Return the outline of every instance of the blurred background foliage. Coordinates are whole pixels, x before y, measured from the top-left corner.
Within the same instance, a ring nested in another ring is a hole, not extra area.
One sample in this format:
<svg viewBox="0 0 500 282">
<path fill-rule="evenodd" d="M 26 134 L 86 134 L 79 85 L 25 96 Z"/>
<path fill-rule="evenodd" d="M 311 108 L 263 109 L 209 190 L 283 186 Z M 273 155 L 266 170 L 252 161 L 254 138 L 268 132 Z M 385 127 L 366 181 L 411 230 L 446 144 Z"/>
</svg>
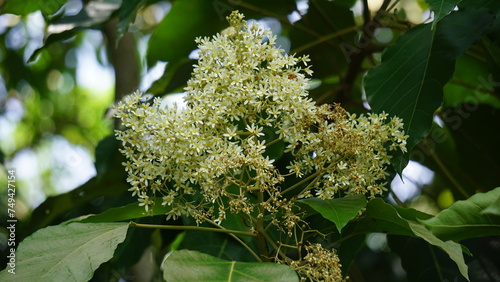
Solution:
<svg viewBox="0 0 500 282">
<path fill-rule="evenodd" d="M 115 139 L 111 136 L 116 125 L 109 106 L 137 89 L 178 102 L 196 59 L 195 37 L 213 35 L 227 26 L 225 18 L 232 10 L 240 10 L 247 18 L 271 29 L 278 37 L 277 42 L 286 52 L 310 55 L 314 72 L 309 95 L 319 103 L 339 102 L 350 112 L 365 112 L 369 109 L 361 82 L 366 70 L 380 63 L 381 52 L 395 41 L 411 27 L 432 20 L 428 4 L 422 0 L 378 1 L 374 0 L 246 0 L 178 0 L 174 1 L 66 0 L 8 0 L 3 2 L 0 21 L 0 194 L 1 223 L 6 221 L 6 169 L 16 168 L 17 177 L 16 214 L 23 226 L 19 231 L 19 240 L 40 228 L 81 215 L 98 212 L 134 201 L 129 194 Z M 392 182 L 393 193 L 388 196 L 393 203 L 434 214 L 458 200 L 467 198 L 476 192 L 486 192 L 499 185 L 500 165 L 499 134 L 500 114 L 499 40 L 493 36 L 478 42 L 457 60 L 453 79 L 444 87 L 444 103 L 436 114 L 432 131 L 413 151 L 412 160 L 401 177 L 396 176 Z M 430 272 L 429 278 L 440 271 L 429 257 L 439 260 L 430 247 L 422 247 L 423 241 L 375 233 L 355 240 L 365 240 L 366 245 L 357 257 L 349 272 L 353 281 L 388 281 L 423 280 L 422 269 Z M 473 281 L 500 281 L 499 263 L 500 239 L 488 237 L 486 241 L 470 239 L 465 245 L 472 249 L 478 249 L 482 252 L 469 262 L 469 267 L 478 269 Z M 143 237 L 144 248 L 151 245 L 163 248 L 173 242 L 174 235 L 163 232 L 137 231 L 133 235 Z M 136 249 L 137 256 L 124 265 L 129 267 L 137 263 L 144 249 Z M 456 266 L 442 264 L 442 268 L 456 274 Z M 94 278 L 109 280 L 103 271 Z M 8 236 L 3 226 L 0 236 Z"/>
</svg>

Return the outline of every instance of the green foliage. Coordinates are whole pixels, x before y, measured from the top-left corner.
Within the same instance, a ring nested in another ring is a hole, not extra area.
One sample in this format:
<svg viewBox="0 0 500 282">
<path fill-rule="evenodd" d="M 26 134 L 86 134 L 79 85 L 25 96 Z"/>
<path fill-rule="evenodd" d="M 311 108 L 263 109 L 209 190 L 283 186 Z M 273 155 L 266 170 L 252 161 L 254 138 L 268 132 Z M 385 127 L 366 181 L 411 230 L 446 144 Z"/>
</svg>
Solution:
<svg viewBox="0 0 500 282">
<path fill-rule="evenodd" d="M 116 46 L 118 43 L 123 36 L 129 29 L 130 25 L 132 25 L 137 15 L 138 11 L 144 7 L 147 3 L 152 1 L 146 0 L 139 0 L 137 1 L 123 1 L 122 5 L 118 11 L 118 16 L 119 20 L 117 24 L 116 31 L 117 35 L 116 36 Z"/>
<path fill-rule="evenodd" d="M 104 0 L 100 1 L 96 1 L 84 6 L 84 7 L 77 15 L 65 16 L 53 19 L 50 23 L 49 30 L 55 30 L 55 32 L 48 34 L 43 46 L 35 51 L 30 57 L 29 62 L 31 62 L 35 60 L 40 52 L 49 45 L 53 43 L 68 39 L 76 35 L 80 31 L 91 28 L 94 29 L 102 28 L 107 21 L 109 21 L 113 13 L 120 9 L 121 5 L 121 0 Z M 123 27 L 121 31 L 123 34 Z"/>
<path fill-rule="evenodd" d="M 429 4 L 430 8 L 434 13 L 434 20 L 432 24 L 432 28 L 434 28 L 438 22 L 453 10 L 456 6 L 460 0 L 427 0 L 425 1 Z"/>
<path fill-rule="evenodd" d="M 47 1 L 33 0 L 26 1 L 5 1 L 2 9 L 2 13 L 10 13 L 24 16 L 39 10 L 46 15 L 51 15 L 57 12 L 68 0 L 51 0 Z"/>
<path fill-rule="evenodd" d="M 447 253 L 452 260 L 456 263 L 459 269 L 461 274 L 469 281 L 468 271 L 468 267 L 465 263 L 464 258 L 462 253 L 462 249 L 460 245 L 452 241 L 443 241 L 438 238 L 422 225 L 411 221 L 407 223 L 416 236 L 421 238 L 428 242 L 428 243 L 438 247 Z"/>
<path fill-rule="evenodd" d="M 413 236 L 417 236 L 411 227 L 409 222 L 431 218 L 432 216 L 428 214 L 420 212 L 414 209 L 397 207 L 389 204 L 380 199 L 374 199 L 369 202 L 364 213 L 365 216 L 358 221 L 354 223 L 355 225 L 354 233 L 360 233 L 379 232 L 397 235 Z"/>
<path fill-rule="evenodd" d="M 118 207 L 116 208 L 112 208 L 102 213 L 95 215 L 90 215 L 78 221 L 87 223 L 111 222 L 126 221 L 130 220 L 158 215 L 164 215 L 170 211 L 170 207 L 161 205 L 160 204 L 156 205 L 147 213 L 144 208 L 135 202 L 127 205 Z M 159 203 L 162 199 L 158 198 L 152 200 Z"/>
<path fill-rule="evenodd" d="M 481 213 L 482 214 L 489 214 L 499 216 L 500 214 L 500 196 L 498 196 L 496 200 L 494 200 L 492 204 L 485 208 Z"/>
<path fill-rule="evenodd" d="M 2 281 L 20 280 L 59 281 L 66 280 L 70 277 L 77 281 L 86 281 L 92 278 L 94 271 L 103 263 L 111 259 L 117 246 L 125 240 L 129 224 L 125 223 L 71 223 L 47 227 L 38 231 L 22 242 L 17 250 L 17 272 L 14 276 L 5 270 L 0 273 Z"/>
<path fill-rule="evenodd" d="M 435 234 L 431 233 L 432 227 L 428 229 L 420 222 L 424 221 L 428 222 L 435 218 L 430 215 L 423 213 L 413 209 L 408 209 L 390 205 L 379 199 L 375 199 L 369 202 L 361 220 L 357 222 L 353 233 L 380 232 L 397 235 L 402 235 L 420 238 L 426 241 L 430 244 L 438 247 L 448 254 L 451 259 L 456 263 L 462 275 L 467 278 L 468 276 L 467 266 L 464 261 L 461 246 L 453 241 L 444 241 L 436 236 L 440 234 Z"/>
<path fill-rule="evenodd" d="M 360 195 L 356 195 L 358 196 L 353 196 L 336 199 L 327 200 L 323 200 L 316 198 L 311 198 L 298 201 L 307 205 L 311 207 L 327 219 L 333 222 L 336 226 L 339 233 L 340 233 L 342 229 L 347 223 L 358 215 L 362 208 L 364 208 L 367 202 L 365 197 Z"/>
<path fill-rule="evenodd" d="M 497 215 L 492 215 L 488 214 L 486 209 L 493 206 L 500 195 L 500 187 L 486 193 L 481 193 L 474 195 L 466 200 L 456 202 L 448 208 L 442 211 L 434 217 L 420 222 L 425 224 L 433 234 L 444 240 L 450 240 L 459 241 L 470 238 L 495 235 L 500 235 L 500 217 Z"/>
<path fill-rule="evenodd" d="M 168 253 L 162 265 L 163 271 L 163 276 L 166 281 L 288 281 L 299 281 L 295 272 L 286 266 L 273 263 L 248 263 L 222 260 L 199 252 L 186 250 L 181 250 Z"/>
<path fill-rule="evenodd" d="M 180 59 L 188 56 L 190 52 L 197 47 L 193 39 L 198 36 L 207 36 L 212 35 L 225 26 L 225 22 L 219 16 L 213 8 L 213 4 L 211 1 L 197 0 L 186 0 L 184 1 L 175 1 L 172 6 L 171 10 L 160 23 L 151 36 L 148 45 L 147 57 L 149 66 L 154 66 L 157 61 L 168 61 L 170 65 L 175 63 Z"/>
<path fill-rule="evenodd" d="M 451 77 L 453 73 L 455 59 L 462 54 L 473 44 L 477 41 L 494 18 L 487 9 L 470 9 L 450 14 L 438 24 L 436 28 L 431 30 L 431 24 L 416 26 L 400 38 L 397 43 L 387 48 L 382 55 L 382 64 L 371 69 L 365 79 L 365 87 L 370 105 L 375 112 L 384 112 L 404 118 L 405 123 L 405 131 L 409 135 L 408 146 L 410 150 L 428 134 L 430 130 L 434 113 L 442 103 L 443 87 Z M 408 162 L 409 155 L 399 155 L 392 161 L 397 171 L 401 172 Z"/>
</svg>

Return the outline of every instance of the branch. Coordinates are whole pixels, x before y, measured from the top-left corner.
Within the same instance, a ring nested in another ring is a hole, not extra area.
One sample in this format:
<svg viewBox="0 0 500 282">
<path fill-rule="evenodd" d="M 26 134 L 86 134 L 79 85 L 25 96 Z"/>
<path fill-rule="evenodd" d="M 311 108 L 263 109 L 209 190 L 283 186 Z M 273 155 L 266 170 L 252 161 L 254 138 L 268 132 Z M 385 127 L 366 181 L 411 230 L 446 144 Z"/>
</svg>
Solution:
<svg viewBox="0 0 500 282">
<path fill-rule="evenodd" d="M 225 229 L 215 228 L 206 227 L 194 226 L 169 225 L 161 225 L 145 224 L 141 224 L 133 222 L 130 224 L 137 227 L 146 228 L 162 229 L 173 230 L 186 230 L 205 231 L 216 232 L 229 234 L 246 235 L 244 236 L 258 237 L 255 233 L 243 231 Z"/>
</svg>

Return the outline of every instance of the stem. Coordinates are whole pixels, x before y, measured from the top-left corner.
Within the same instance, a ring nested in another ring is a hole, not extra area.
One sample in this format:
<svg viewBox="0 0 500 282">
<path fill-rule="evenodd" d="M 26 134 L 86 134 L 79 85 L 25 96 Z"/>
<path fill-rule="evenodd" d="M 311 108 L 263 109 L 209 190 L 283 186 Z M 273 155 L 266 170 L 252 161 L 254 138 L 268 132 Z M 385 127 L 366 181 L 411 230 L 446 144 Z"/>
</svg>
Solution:
<svg viewBox="0 0 500 282">
<path fill-rule="evenodd" d="M 368 25 L 371 20 L 371 12 L 370 12 L 368 4 L 368 0 L 364 0 L 362 1 L 363 7 L 362 13 L 363 17 L 364 25 L 366 27 Z"/>
<path fill-rule="evenodd" d="M 237 241 L 246 249 L 247 249 L 258 262 L 262 262 L 262 260 L 249 246 L 233 233 L 228 233 L 231 237 Z M 216 223 L 211 220 L 207 219 L 208 222 L 217 227 L 221 229 L 227 230 L 222 226 Z M 252 234 L 254 234 L 253 232 Z"/>
<path fill-rule="evenodd" d="M 280 243 L 280 245 L 288 248 L 298 249 L 299 247 L 295 245 L 291 245 L 283 243 Z"/>
<path fill-rule="evenodd" d="M 291 261 L 290 260 L 281 250 L 281 248 L 277 245 L 276 244 L 268 234 L 264 231 L 262 234 L 270 245 L 275 249 L 282 258 L 284 260 L 287 262 Z"/>
<path fill-rule="evenodd" d="M 268 261 L 268 258 L 264 256 L 268 254 L 268 250 L 266 241 L 265 237 L 267 234 L 264 228 L 264 223 L 263 219 L 264 209 L 262 205 L 264 201 L 264 196 L 263 191 L 259 191 L 258 194 L 258 199 L 259 205 L 258 203 L 259 214 L 256 220 L 255 219 L 255 224 L 257 232 L 257 238 L 258 248 L 260 253 L 260 257 L 265 261 Z"/>
<path fill-rule="evenodd" d="M 389 0 L 385 0 L 383 4 L 380 9 L 380 10 L 384 10 L 385 12 L 385 10 L 390 11 L 394 9 L 396 5 L 401 1 L 399 0 L 397 0 L 394 2 L 392 4 L 389 8 L 387 8 L 389 5 L 391 1 Z"/>
<path fill-rule="evenodd" d="M 278 138 L 276 139 L 275 139 L 265 144 L 266 147 L 268 147 L 282 140 L 282 138 Z"/>
<path fill-rule="evenodd" d="M 302 190 L 299 194 L 301 194 L 307 191 L 308 190 L 312 189 L 312 188 L 319 179 L 320 179 L 322 175 L 321 173 L 317 175 L 308 185 L 307 187 Z"/>
<path fill-rule="evenodd" d="M 321 170 L 319 170 L 305 178 L 297 183 L 293 185 L 281 192 L 282 196 L 283 195 L 286 193 L 291 191 L 312 179 L 316 177 L 320 174 Z"/>
<path fill-rule="evenodd" d="M 221 228 L 214 228 L 195 226 L 190 226 L 168 225 L 163 225 L 145 224 L 141 224 L 133 222 L 131 224 L 136 227 L 161 229 L 176 230 L 186 230 L 207 231 L 216 232 L 236 235 L 242 235 L 246 236 L 257 237 L 257 234 L 250 232 L 234 230 L 232 230 Z"/>
</svg>

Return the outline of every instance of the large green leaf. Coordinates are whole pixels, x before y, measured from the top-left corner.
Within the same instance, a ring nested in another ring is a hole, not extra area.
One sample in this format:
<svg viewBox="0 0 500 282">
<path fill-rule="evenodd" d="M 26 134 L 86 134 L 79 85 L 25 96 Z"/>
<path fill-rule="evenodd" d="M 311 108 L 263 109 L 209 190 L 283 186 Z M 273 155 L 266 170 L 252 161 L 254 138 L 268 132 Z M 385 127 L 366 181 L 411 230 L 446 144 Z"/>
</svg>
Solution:
<svg viewBox="0 0 500 282">
<path fill-rule="evenodd" d="M 147 54 L 148 66 L 153 66 L 158 61 L 167 61 L 171 63 L 186 57 L 196 48 L 195 38 L 199 36 L 207 36 L 212 35 L 219 31 L 224 27 L 228 26 L 227 22 L 221 19 L 214 8 L 212 1 L 200 0 L 185 0 L 174 2 L 169 12 L 154 31 L 149 41 Z"/>
<path fill-rule="evenodd" d="M 43 46 L 34 51 L 34 52 L 30 57 L 28 61 L 30 62 L 35 60 L 39 53 L 47 46 L 55 42 L 61 41 L 75 36 L 77 32 L 87 29 L 99 29 L 108 21 L 115 12 L 119 10 L 122 4 L 122 0 L 98 0 L 87 3 L 79 13 L 75 15 L 67 16 L 52 20 L 48 28 L 48 33 L 44 42 Z"/>
<path fill-rule="evenodd" d="M 442 19 L 433 30 L 430 24 L 417 26 L 406 33 L 392 46 L 386 48 L 382 56 L 382 63 L 369 71 L 364 81 L 368 101 L 373 110 L 378 113 L 385 112 L 403 119 L 405 132 L 409 135 L 407 147 L 410 150 L 430 132 L 434 112 L 441 105 L 443 98 L 443 87 L 453 75 L 455 59 L 466 51 L 470 46 L 476 42 L 491 23 L 494 17 L 488 9 L 477 8 L 454 12 Z M 398 155 L 393 158 L 393 165 L 400 174 L 408 161 L 408 155 Z"/>
<path fill-rule="evenodd" d="M 328 200 L 324 200 L 316 198 L 312 198 L 300 200 L 297 202 L 303 203 L 311 207 L 319 213 L 325 218 L 331 221 L 336 225 L 337 229 L 340 233 L 343 227 L 352 219 L 356 217 L 361 209 L 364 208 L 367 202 L 364 195 L 359 195 L 355 196 L 345 197 L 341 198 Z"/>
<path fill-rule="evenodd" d="M 125 223 L 71 223 L 67 225 L 60 225 L 47 227 L 36 232 L 21 242 L 16 252 L 16 274 L 12 275 L 5 270 L 0 273 L 0 281 L 87 281 L 91 279 L 95 270 L 103 263 L 111 259 L 117 246 L 125 240 L 129 224 Z"/>
<path fill-rule="evenodd" d="M 465 239 L 484 236 L 496 235 L 500 235 L 500 216 L 481 212 L 494 203 L 500 195 L 500 187 L 489 192 L 476 194 L 466 200 L 456 202 L 448 208 L 442 211 L 434 217 L 426 220 L 420 221 L 435 235 L 443 240 L 450 240 L 459 241 Z"/>
<path fill-rule="evenodd" d="M 422 224 L 418 222 L 432 217 L 433 216 L 413 209 L 394 206 L 386 203 L 381 199 L 377 198 L 369 202 L 365 211 L 362 216 L 363 219 L 359 221 L 352 233 L 380 232 L 397 235 L 402 235 L 424 239 L 430 244 L 440 248 L 456 263 L 463 276 L 467 278 L 467 267 L 463 258 L 462 249 L 460 244 L 450 241 L 444 241 L 437 237 Z"/>
<path fill-rule="evenodd" d="M 6 2 L 2 9 L 1 13 L 10 13 L 19 15 L 23 16 L 35 12 L 39 10 L 46 15 L 51 15 L 58 11 L 68 0 L 50 0 L 46 1 L 40 0 L 29 0 L 21 1 L 11 0 Z"/>
<path fill-rule="evenodd" d="M 408 221 L 416 221 L 420 219 L 428 219 L 433 216 L 410 208 L 403 208 L 391 205 L 385 202 L 380 197 L 372 200 L 367 204 L 366 209 L 358 221 L 350 224 L 355 225 L 353 233 L 360 233 L 379 232 L 397 235 L 402 235 L 415 237 L 416 236 L 409 226 Z"/>
<path fill-rule="evenodd" d="M 409 226 L 416 235 L 426 241 L 430 244 L 440 248 L 448 254 L 451 259 L 455 262 L 459 269 L 461 274 L 468 279 L 468 268 L 465 263 L 462 251 L 461 245 L 455 242 L 451 241 L 444 241 L 438 238 L 431 233 L 426 227 L 421 224 L 412 221 L 408 221 Z"/>
<path fill-rule="evenodd" d="M 124 34 L 128 31 L 129 27 L 135 20 L 138 11 L 142 8 L 147 4 L 148 0 L 137 0 L 135 1 L 123 1 L 123 2 L 118 12 L 119 21 L 118 21 L 116 29 L 116 45 Z"/>
<path fill-rule="evenodd" d="M 80 222 L 103 222 L 124 221 L 157 215 L 164 215 L 170 211 L 172 207 L 162 205 L 162 200 L 160 197 L 150 198 L 156 203 L 150 209 L 148 213 L 143 206 L 139 206 L 138 202 L 131 203 L 122 207 L 112 208 L 102 213 L 94 215 L 91 215 L 81 220 Z"/>
<path fill-rule="evenodd" d="M 210 281 L 212 282 L 219 281 L 299 281 L 297 274 L 292 269 L 285 265 L 273 263 L 250 263 L 222 260 L 199 252 L 187 250 L 181 250 L 168 253 L 162 265 L 163 271 L 163 276 L 166 281 Z"/>
<path fill-rule="evenodd" d="M 439 21 L 453 10 L 456 6 L 461 0 L 427 0 L 425 1 L 429 4 L 430 8 L 434 13 L 434 20 L 432 24 L 433 29 L 436 25 L 438 21 Z"/>
<path fill-rule="evenodd" d="M 500 196 L 498 196 L 494 202 L 493 200 L 493 203 L 482 211 L 481 214 L 489 214 L 493 215 L 500 216 Z"/>
</svg>

